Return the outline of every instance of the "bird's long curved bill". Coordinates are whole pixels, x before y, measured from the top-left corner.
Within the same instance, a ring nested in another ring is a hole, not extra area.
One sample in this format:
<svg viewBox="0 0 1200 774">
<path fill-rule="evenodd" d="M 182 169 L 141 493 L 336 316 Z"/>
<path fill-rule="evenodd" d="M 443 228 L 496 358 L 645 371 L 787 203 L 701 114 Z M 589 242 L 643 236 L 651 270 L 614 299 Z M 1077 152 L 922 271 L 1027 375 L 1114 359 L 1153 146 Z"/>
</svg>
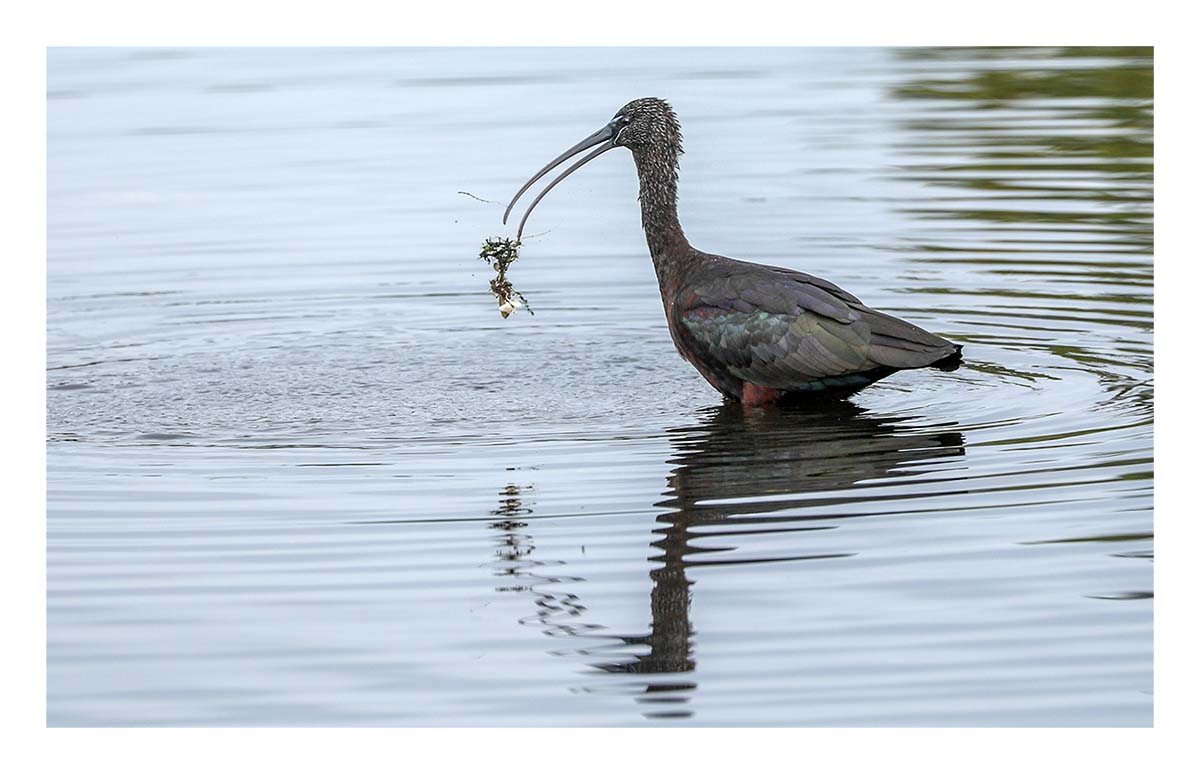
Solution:
<svg viewBox="0 0 1200 774">
<path fill-rule="evenodd" d="M 536 182 L 565 161 L 586 149 L 597 145 L 601 146 L 573 164 L 551 182 L 532 202 L 522 218 L 518 227 L 517 240 L 521 239 L 524 226 L 533 210 L 551 189 L 576 170 L 588 162 L 616 146 L 613 141 L 617 132 L 610 123 L 561 154 L 545 166 L 526 182 L 515 195 L 505 211 L 503 222 L 507 223 L 508 217 L 519 198 Z"/>
</svg>

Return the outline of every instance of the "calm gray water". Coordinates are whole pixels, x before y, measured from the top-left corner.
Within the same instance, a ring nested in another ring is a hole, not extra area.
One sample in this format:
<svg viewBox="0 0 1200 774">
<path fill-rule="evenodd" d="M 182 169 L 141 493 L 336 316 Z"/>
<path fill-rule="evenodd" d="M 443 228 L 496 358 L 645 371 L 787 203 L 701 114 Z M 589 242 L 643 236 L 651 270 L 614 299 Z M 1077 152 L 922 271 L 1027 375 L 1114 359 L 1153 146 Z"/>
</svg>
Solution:
<svg viewBox="0 0 1200 774">
<path fill-rule="evenodd" d="M 52 725 L 1149 725 L 1152 721 L 1153 464 L 1152 65 L 1148 51 L 1111 49 L 174 50 L 53 49 L 48 57 L 48 722 Z M 671 99 L 684 125 L 680 215 L 692 243 L 710 252 L 804 269 L 967 347 L 963 369 L 900 373 L 833 408 L 744 410 L 721 400 L 672 349 L 639 224 L 634 167 L 624 151 L 607 154 L 555 190 L 536 211 L 513 279 L 537 312 L 500 319 L 477 254 L 482 238 L 502 233 L 499 207 L 460 194 L 504 201 L 541 164 L 604 123 L 626 100 L 647 94 Z"/>
</svg>

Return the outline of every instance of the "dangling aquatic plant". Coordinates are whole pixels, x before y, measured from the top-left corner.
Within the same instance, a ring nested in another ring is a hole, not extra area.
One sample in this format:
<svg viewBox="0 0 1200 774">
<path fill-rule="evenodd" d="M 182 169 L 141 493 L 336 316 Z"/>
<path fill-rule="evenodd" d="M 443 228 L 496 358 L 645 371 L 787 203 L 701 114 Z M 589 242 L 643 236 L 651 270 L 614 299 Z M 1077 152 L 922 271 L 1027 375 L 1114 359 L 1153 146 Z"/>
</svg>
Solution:
<svg viewBox="0 0 1200 774">
<path fill-rule="evenodd" d="M 523 294 L 515 290 L 507 278 L 507 271 L 511 264 L 517 260 L 521 241 L 500 237 L 486 239 L 483 245 L 479 257 L 493 267 L 496 271 L 496 277 L 490 280 L 491 293 L 498 299 L 500 314 L 506 319 L 515 309 L 524 307 L 532 316 L 533 312 Z"/>
</svg>

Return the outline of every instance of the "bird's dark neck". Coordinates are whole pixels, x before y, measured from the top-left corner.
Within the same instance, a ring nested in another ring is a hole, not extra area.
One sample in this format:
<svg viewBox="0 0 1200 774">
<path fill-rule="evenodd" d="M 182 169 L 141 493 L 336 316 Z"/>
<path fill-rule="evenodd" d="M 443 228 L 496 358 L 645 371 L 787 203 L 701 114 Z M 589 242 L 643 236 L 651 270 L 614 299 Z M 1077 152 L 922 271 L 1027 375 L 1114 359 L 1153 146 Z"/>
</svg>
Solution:
<svg viewBox="0 0 1200 774">
<path fill-rule="evenodd" d="M 642 222 L 651 256 L 661 276 L 660 262 L 666 261 L 685 252 L 689 246 L 678 220 L 677 209 L 678 156 L 681 151 L 675 147 L 663 145 L 635 150 L 634 155 L 640 181 L 639 198 L 642 215 Z"/>
</svg>

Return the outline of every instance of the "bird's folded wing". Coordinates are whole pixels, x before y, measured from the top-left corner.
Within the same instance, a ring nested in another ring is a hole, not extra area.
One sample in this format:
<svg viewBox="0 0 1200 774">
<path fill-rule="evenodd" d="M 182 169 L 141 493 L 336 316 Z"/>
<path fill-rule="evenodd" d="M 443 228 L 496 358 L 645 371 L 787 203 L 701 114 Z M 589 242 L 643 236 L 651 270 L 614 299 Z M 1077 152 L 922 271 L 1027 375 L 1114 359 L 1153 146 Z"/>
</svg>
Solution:
<svg viewBox="0 0 1200 774">
<path fill-rule="evenodd" d="M 841 323 L 851 324 L 856 317 L 850 305 L 859 303 L 857 299 L 831 283 L 797 272 L 731 261 L 729 266 L 716 269 L 705 283 L 694 286 L 685 291 L 685 308 L 708 307 L 746 312 L 764 311 L 772 314 L 799 315 L 807 311 Z"/>
<path fill-rule="evenodd" d="M 692 339 L 698 353 L 712 365 L 720 365 L 739 378 L 757 385 L 779 389 L 795 389 L 812 382 L 880 369 L 923 367 L 955 352 L 953 344 L 914 325 L 863 306 L 858 299 L 833 284 L 798 272 L 771 268 L 763 272 L 733 273 L 681 292 L 677 304 L 685 335 Z"/>
<path fill-rule="evenodd" d="M 685 335 L 692 339 L 696 350 L 707 363 L 721 366 L 740 379 L 760 386 L 781 389 L 795 389 L 807 383 L 868 370 L 875 366 L 867 356 L 870 343 L 870 328 L 860 321 L 840 322 L 805 310 L 797 314 L 780 314 L 763 311 L 749 312 L 705 306 L 691 309 L 681 314 Z"/>
<path fill-rule="evenodd" d="M 791 280 L 769 286 L 782 299 L 776 304 L 785 307 L 792 305 L 797 309 L 829 316 L 817 299 L 830 299 L 845 309 L 852 321 L 865 322 L 871 331 L 870 346 L 866 354 L 873 367 L 879 366 L 899 369 L 923 367 L 950 356 L 960 349 L 949 341 L 906 321 L 878 311 L 865 305 L 856 297 L 829 281 L 798 271 L 776 267 L 765 267 L 777 277 Z M 845 321 L 843 317 L 833 316 L 840 321 Z"/>
</svg>

